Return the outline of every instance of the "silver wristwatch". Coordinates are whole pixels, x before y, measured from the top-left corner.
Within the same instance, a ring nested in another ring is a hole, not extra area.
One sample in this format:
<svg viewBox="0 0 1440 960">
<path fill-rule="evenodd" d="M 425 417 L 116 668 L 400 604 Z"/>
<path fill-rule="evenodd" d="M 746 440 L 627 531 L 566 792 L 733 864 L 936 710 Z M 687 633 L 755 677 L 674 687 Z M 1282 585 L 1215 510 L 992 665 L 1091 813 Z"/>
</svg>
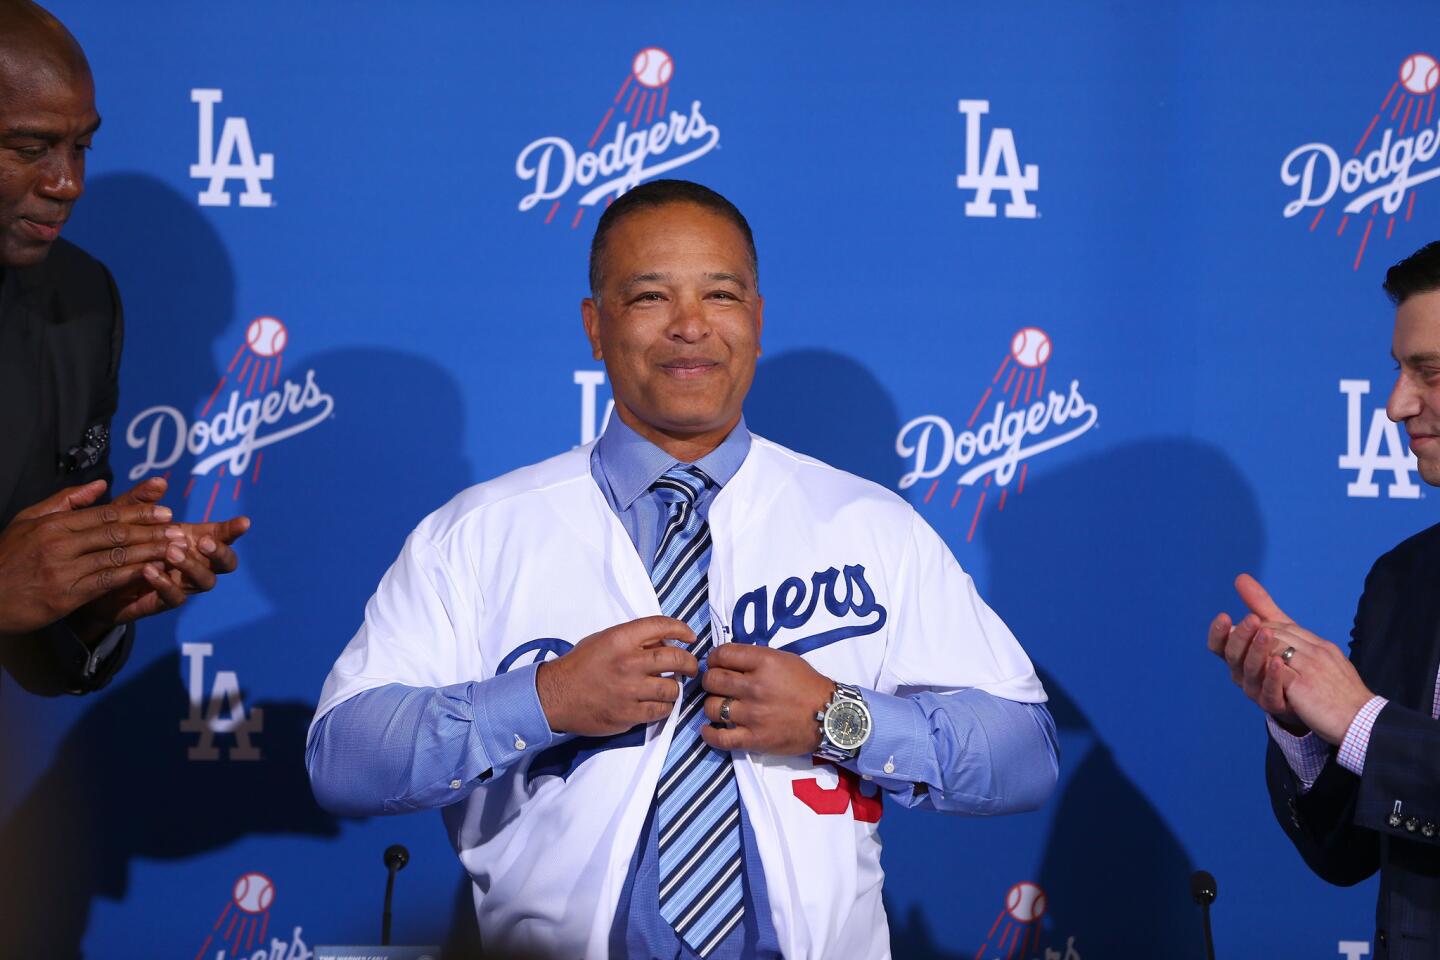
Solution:
<svg viewBox="0 0 1440 960">
<path fill-rule="evenodd" d="M 834 762 L 853 759 L 872 733 L 872 718 L 859 690 L 853 686 L 837 683 L 834 695 L 824 710 L 816 713 L 815 717 L 821 726 L 822 740 L 815 753 L 816 757 Z"/>
</svg>

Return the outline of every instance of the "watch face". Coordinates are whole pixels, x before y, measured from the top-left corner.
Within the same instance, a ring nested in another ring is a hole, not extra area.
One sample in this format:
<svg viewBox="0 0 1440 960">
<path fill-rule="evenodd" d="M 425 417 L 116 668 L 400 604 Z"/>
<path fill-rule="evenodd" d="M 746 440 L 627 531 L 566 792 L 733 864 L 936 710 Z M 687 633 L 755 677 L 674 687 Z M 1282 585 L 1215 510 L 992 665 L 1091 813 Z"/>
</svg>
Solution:
<svg viewBox="0 0 1440 960">
<path fill-rule="evenodd" d="M 844 750 L 855 750 L 867 740 L 870 732 L 871 722 L 868 712 L 862 704 L 848 701 L 843 701 L 830 707 L 826 715 L 824 730 L 827 738 L 836 746 Z"/>
</svg>

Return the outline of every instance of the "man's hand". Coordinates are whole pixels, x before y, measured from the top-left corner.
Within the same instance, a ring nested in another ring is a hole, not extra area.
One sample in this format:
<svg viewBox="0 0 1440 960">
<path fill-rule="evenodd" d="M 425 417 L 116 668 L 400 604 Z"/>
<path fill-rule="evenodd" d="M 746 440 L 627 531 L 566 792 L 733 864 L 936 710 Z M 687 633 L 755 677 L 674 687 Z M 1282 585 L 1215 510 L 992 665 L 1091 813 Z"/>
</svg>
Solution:
<svg viewBox="0 0 1440 960">
<path fill-rule="evenodd" d="M 620 624 L 586 637 L 564 656 L 540 664 L 535 681 L 541 705 L 552 730 L 588 736 L 605 736 L 624 732 L 639 724 L 660 721 L 669 715 L 679 695 L 681 680 L 663 675 L 696 676 L 699 667 L 691 652 L 666 644 L 666 639 L 694 644 L 695 634 L 685 623 L 669 617 L 655 616 Z"/>
<path fill-rule="evenodd" d="M 1352 663 L 1340 648 L 1293 623 L 1271 622 L 1264 625 L 1259 632 L 1272 651 L 1267 668 L 1267 684 L 1282 688 L 1286 699 L 1301 721 L 1325 741 L 1336 746 L 1340 745 L 1359 711 L 1375 695 L 1359 676 Z M 1288 663 L 1278 653 L 1292 646 L 1295 651 Z"/>
<path fill-rule="evenodd" d="M 148 565 L 163 563 L 171 543 L 184 542 L 185 535 L 178 525 L 171 524 L 171 510 L 153 503 L 136 501 L 94 506 L 107 487 L 103 480 L 68 488 L 20 512 L 0 533 L 0 634 L 25 634 L 49 625 L 102 596 L 143 582 Z"/>
<path fill-rule="evenodd" d="M 730 700 L 729 727 L 702 727 L 701 737 L 714 748 L 725 750 L 742 750 L 764 754 L 791 756 L 812 754 L 822 742 L 815 714 L 824 709 L 834 695 L 835 683 L 818 672 L 799 655 L 748 644 L 726 643 L 711 651 L 702 684 L 708 693 L 704 709 L 711 722 L 720 723 L 723 702 Z"/>
<path fill-rule="evenodd" d="M 244 516 L 224 521 L 198 524 L 175 524 L 180 533 L 165 551 L 164 566 L 149 564 L 142 571 L 143 579 L 115 590 L 77 610 L 80 632 L 98 635 L 116 626 L 180 606 L 192 595 L 213 589 L 219 576 L 238 568 L 238 558 L 230 545 L 249 529 L 250 521 Z M 151 477 L 116 499 L 114 507 L 153 503 L 163 497 L 168 485 L 162 477 Z"/>
</svg>

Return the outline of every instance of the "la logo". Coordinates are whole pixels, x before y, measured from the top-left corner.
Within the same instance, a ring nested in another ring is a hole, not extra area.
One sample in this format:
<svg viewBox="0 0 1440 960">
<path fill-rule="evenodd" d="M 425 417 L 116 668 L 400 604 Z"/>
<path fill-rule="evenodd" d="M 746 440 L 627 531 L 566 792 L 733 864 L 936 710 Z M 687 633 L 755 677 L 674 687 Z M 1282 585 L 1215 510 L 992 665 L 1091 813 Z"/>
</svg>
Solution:
<svg viewBox="0 0 1440 960">
<path fill-rule="evenodd" d="M 180 732 L 200 735 L 196 743 L 187 749 L 187 760 L 218 761 L 219 751 L 214 744 L 215 734 L 232 734 L 236 740 L 227 753 L 227 759 L 241 761 L 261 760 L 261 751 L 251 741 L 251 734 L 263 732 L 263 710 L 257 709 L 246 711 L 235 671 L 217 671 L 208 698 L 204 690 L 204 666 L 206 658 L 213 654 L 213 645 L 208 643 L 182 643 L 182 656 L 189 661 L 188 680 L 189 715 L 180 721 Z"/>
<path fill-rule="evenodd" d="M 965 203 L 965 215 L 971 217 L 996 217 L 996 205 L 990 200 L 994 190 L 1009 191 L 1011 199 L 1005 206 L 1004 216 L 1008 218 L 1031 219 L 1037 216 L 1037 209 L 1029 200 L 1027 192 L 1038 190 L 1038 165 L 1032 164 L 1020 165 L 1012 129 L 996 127 L 992 129 L 982 165 L 980 157 L 981 131 L 981 117 L 990 111 L 989 100 L 959 100 L 959 111 L 966 117 L 966 171 L 957 177 L 957 187 L 962 190 L 975 190 L 975 198 Z"/>
<path fill-rule="evenodd" d="M 1361 397 L 1369 393 L 1371 386 L 1369 380 L 1340 380 L 1339 389 L 1347 398 L 1347 451 L 1338 458 L 1341 470 L 1357 470 L 1356 479 L 1346 485 L 1347 496 L 1354 498 L 1375 498 L 1379 496 L 1379 487 L 1373 478 L 1377 471 L 1393 473 L 1393 481 L 1387 485 L 1387 495 L 1392 498 L 1419 499 L 1421 491 L 1410 474 L 1418 469 L 1416 458 L 1401 441 L 1397 424 L 1387 418 L 1384 408 L 1373 409 L 1363 448 L 1361 444 L 1362 420 Z"/>
<path fill-rule="evenodd" d="M 272 207 L 272 196 L 261 188 L 261 182 L 273 179 L 273 153 L 260 154 L 257 160 L 246 119 L 242 117 L 225 118 L 218 145 L 214 142 L 214 105 L 222 101 L 222 91 L 218 89 L 191 89 L 191 100 L 198 105 L 198 162 L 190 166 L 190 177 L 209 180 L 208 187 L 197 196 L 200 206 L 231 206 L 231 195 L 225 188 L 226 182 L 233 179 L 245 181 L 245 190 L 240 195 L 239 205 L 247 207 Z"/>
</svg>

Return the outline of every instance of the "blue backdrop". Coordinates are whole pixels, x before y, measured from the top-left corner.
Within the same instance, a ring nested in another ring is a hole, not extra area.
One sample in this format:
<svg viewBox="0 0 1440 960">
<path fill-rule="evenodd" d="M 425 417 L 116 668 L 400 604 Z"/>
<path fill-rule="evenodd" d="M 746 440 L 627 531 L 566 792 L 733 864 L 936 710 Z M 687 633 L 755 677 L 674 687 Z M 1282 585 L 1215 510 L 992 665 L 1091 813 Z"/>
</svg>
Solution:
<svg viewBox="0 0 1440 960">
<path fill-rule="evenodd" d="M 763 355 L 746 414 L 754 430 L 900 491 L 940 531 L 1041 669 L 1062 734 L 1062 782 L 1043 811 L 988 821 L 886 810 L 882 830 L 895 954 L 902 958 L 1197 957 L 1199 921 L 1186 881 L 1201 866 L 1220 878 L 1215 934 L 1222 956 L 1330 957 L 1371 933 L 1375 887 L 1333 889 L 1308 873 L 1272 819 L 1262 782 L 1263 722 L 1203 647 L 1209 617 L 1236 606 L 1230 579 L 1255 571 L 1296 619 L 1343 643 L 1365 571 L 1376 555 L 1434 519 L 1409 453 L 1380 413 L 1393 376 L 1383 270 L 1436 235 L 1436 44 L 1425 3 L 1020 4 L 595 4 L 109 3 L 56 0 L 54 7 L 91 56 L 104 123 L 69 235 L 111 267 L 126 301 L 128 333 L 113 458 L 119 488 L 163 472 L 189 519 L 251 514 L 240 572 L 177 614 L 144 622 L 131 663 L 109 689 L 84 699 L 34 700 L 9 683 L 0 697 L 0 872 L 7 923 L 52 922 L 56 957 L 301 957 L 317 943 L 376 940 L 386 844 L 412 849 L 396 898 L 397 941 L 470 943 L 469 889 L 435 814 L 339 821 L 316 808 L 302 769 L 303 738 L 321 682 L 410 527 L 459 489 L 593 437 L 610 396 L 579 326 L 588 240 L 606 196 L 655 175 L 695 178 L 733 198 L 754 225 L 768 310 Z M 1024 881 L 1044 889 L 1043 909 L 1007 909 L 1008 890 Z"/>
</svg>

